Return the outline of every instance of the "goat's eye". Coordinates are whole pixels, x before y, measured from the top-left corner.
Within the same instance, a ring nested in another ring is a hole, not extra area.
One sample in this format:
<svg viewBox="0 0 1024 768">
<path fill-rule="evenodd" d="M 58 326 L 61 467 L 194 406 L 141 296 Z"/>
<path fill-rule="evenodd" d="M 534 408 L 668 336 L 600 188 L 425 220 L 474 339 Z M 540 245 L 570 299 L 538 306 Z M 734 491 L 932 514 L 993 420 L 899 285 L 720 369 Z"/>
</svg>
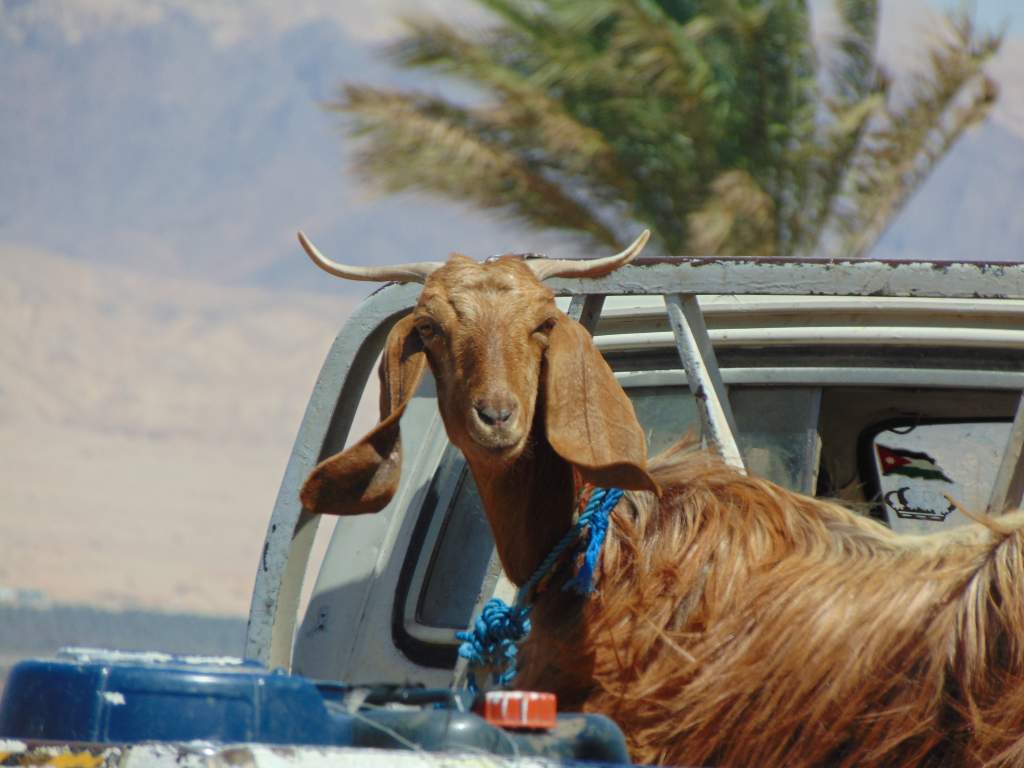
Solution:
<svg viewBox="0 0 1024 768">
<path fill-rule="evenodd" d="M 436 334 L 436 327 L 432 322 L 424 320 L 417 323 L 415 327 L 418 333 L 423 340 L 431 340 Z"/>
<path fill-rule="evenodd" d="M 547 334 L 553 329 L 556 323 L 556 318 L 550 317 L 545 320 L 535 328 L 534 333 Z"/>
</svg>

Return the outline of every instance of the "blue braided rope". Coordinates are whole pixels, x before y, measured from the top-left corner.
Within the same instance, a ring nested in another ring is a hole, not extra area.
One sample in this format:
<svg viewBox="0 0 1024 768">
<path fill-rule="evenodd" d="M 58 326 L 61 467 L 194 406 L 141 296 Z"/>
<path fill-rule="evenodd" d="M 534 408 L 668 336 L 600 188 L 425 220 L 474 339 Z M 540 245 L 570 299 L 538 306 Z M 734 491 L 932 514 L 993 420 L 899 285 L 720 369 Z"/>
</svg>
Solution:
<svg viewBox="0 0 1024 768">
<path fill-rule="evenodd" d="M 594 591 L 593 578 L 603 542 L 606 536 L 610 513 L 623 495 L 623 490 L 594 488 L 585 509 L 576 522 L 548 554 L 525 584 L 520 588 L 514 605 L 510 606 L 498 598 L 493 598 L 486 603 L 471 630 L 456 632 L 456 638 L 462 641 L 457 654 L 469 662 L 468 688 L 474 692 L 478 691 L 473 670 L 480 667 L 489 667 L 493 670 L 493 683 L 502 686 L 508 685 L 515 677 L 518 645 L 530 632 L 530 596 L 540 581 L 552 571 L 570 546 L 581 543 L 586 532 L 586 546 L 578 573 L 563 586 L 563 590 L 574 589 L 578 594 L 587 595 Z"/>
<path fill-rule="evenodd" d="M 470 673 L 468 677 L 468 688 L 475 693 L 478 689 L 472 669 L 489 665 L 494 671 L 493 682 L 501 686 L 509 685 L 516 673 L 516 658 L 518 651 L 518 644 L 529 632 L 531 627 L 529 619 L 530 607 L 510 606 L 498 598 L 492 598 L 484 606 L 471 631 L 456 632 L 456 638 L 462 641 L 457 654 L 469 661 Z"/>
<path fill-rule="evenodd" d="M 583 562 L 575 576 L 563 585 L 563 591 L 571 589 L 582 595 L 590 595 L 594 589 L 593 579 L 601 549 L 607 532 L 610 514 L 623 494 L 622 490 L 615 488 L 611 489 L 598 489 L 602 495 L 597 501 L 595 510 L 588 521 L 588 541 L 584 556 Z M 588 510 L 596 503 L 592 497 Z M 587 515 L 586 511 L 581 519 Z"/>
</svg>

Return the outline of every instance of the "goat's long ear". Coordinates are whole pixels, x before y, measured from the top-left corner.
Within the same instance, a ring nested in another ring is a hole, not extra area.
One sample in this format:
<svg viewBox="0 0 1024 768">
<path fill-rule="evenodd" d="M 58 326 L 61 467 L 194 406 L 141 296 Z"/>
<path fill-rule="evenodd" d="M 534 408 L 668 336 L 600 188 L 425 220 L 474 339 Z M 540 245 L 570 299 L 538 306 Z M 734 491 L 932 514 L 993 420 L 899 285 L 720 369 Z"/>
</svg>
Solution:
<svg viewBox="0 0 1024 768">
<path fill-rule="evenodd" d="M 420 380 L 426 365 L 426 358 L 410 315 L 399 321 L 389 333 L 379 370 L 381 385 L 380 402 L 381 422 L 357 443 L 340 453 L 323 461 L 313 470 L 301 489 L 300 497 L 304 507 L 311 512 L 321 514 L 349 515 L 380 511 L 390 500 L 398 487 L 401 467 L 401 449 L 399 421 Z"/>
<path fill-rule="evenodd" d="M 550 333 L 546 359 L 544 389 L 545 424 L 549 443 L 561 457 L 576 467 L 583 479 L 599 486 L 659 492 L 658 486 L 646 470 L 646 447 L 643 431 L 636 418 L 632 404 L 593 342 L 587 330 L 566 316 L 562 316 Z"/>
</svg>

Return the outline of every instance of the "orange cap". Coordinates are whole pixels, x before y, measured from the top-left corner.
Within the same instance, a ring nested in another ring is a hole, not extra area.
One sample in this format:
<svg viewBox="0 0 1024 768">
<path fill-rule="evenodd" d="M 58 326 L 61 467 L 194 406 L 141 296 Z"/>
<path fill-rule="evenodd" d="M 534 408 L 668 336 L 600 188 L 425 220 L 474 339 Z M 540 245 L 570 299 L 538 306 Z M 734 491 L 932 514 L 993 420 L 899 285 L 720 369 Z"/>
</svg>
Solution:
<svg viewBox="0 0 1024 768">
<path fill-rule="evenodd" d="M 490 691 L 485 694 L 483 706 L 483 716 L 487 722 L 500 727 L 510 729 L 551 729 L 557 725 L 557 699 L 554 693 L 527 691 Z"/>
</svg>

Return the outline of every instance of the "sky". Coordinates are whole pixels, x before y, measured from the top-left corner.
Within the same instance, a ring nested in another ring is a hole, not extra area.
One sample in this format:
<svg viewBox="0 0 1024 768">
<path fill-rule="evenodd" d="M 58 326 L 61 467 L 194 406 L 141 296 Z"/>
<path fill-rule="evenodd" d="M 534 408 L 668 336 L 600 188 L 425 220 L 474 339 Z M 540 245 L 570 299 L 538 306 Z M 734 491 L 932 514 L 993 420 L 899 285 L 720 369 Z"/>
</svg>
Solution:
<svg viewBox="0 0 1024 768">
<path fill-rule="evenodd" d="M 421 194 L 383 196 L 353 177 L 338 117 L 324 109 L 343 82 L 437 89 L 436 81 L 389 67 L 379 48 L 399 31 L 398 18 L 415 10 L 478 26 L 486 15 L 464 0 L 0 0 L 0 327 L 6 342 L 0 346 L 0 587 L 42 590 L 56 600 L 245 615 L 261 541 L 295 432 L 324 354 L 355 300 L 370 289 L 329 279 L 310 265 L 294 239 L 303 228 L 328 256 L 358 263 L 440 259 L 454 249 L 480 257 L 508 251 L 544 251 L 557 256 L 587 255 L 579 242 L 561 232 L 532 232 L 496 215 Z M 992 69 L 1004 92 L 990 123 L 969 135 L 942 164 L 883 240 L 876 255 L 906 258 L 1019 258 L 1024 235 L 1024 12 L 1018 0 L 976 0 L 981 23 L 1010 22 L 1008 40 Z M 889 0 L 884 3 L 882 54 L 899 69 L 919 60 L 928 13 L 948 0 Z"/>
<path fill-rule="evenodd" d="M 976 0 L 967 7 L 973 7 L 977 18 L 981 23 L 995 27 L 1006 24 L 1010 33 L 1019 36 L 1024 25 L 1024 15 L 1019 0 Z M 934 6 L 944 9 L 957 9 L 963 7 L 963 0 L 931 0 Z"/>
</svg>

